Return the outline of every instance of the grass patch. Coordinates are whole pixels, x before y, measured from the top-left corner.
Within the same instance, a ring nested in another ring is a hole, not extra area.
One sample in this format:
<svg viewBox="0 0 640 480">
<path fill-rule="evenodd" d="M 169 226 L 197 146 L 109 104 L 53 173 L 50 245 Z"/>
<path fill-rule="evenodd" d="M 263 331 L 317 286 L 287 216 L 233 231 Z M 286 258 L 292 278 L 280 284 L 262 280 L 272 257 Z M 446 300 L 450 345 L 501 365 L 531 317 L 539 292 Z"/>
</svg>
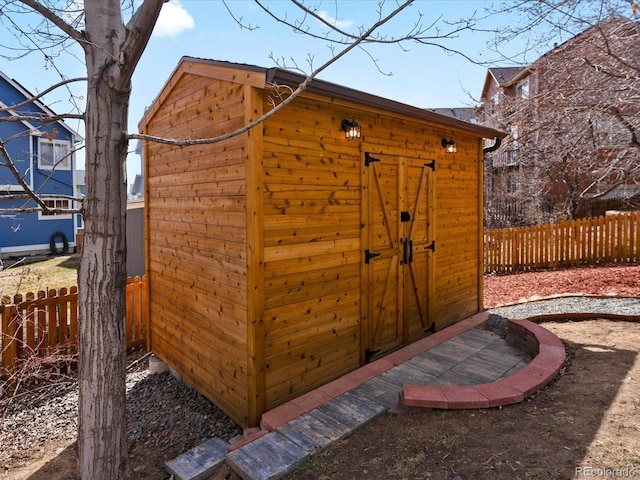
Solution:
<svg viewBox="0 0 640 480">
<path fill-rule="evenodd" d="M 65 287 L 67 288 L 77 285 L 77 272 L 79 261 L 79 255 L 53 257 L 46 260 L 29 264 L 20 263 L 12 264 L 10 260 L 3 262 L 4 269 L 0 273 L 0 296 L 5 295 L 12 296 L 19 293 L 24 294 L 41 290 L 57 289 Z"/>
</svg>

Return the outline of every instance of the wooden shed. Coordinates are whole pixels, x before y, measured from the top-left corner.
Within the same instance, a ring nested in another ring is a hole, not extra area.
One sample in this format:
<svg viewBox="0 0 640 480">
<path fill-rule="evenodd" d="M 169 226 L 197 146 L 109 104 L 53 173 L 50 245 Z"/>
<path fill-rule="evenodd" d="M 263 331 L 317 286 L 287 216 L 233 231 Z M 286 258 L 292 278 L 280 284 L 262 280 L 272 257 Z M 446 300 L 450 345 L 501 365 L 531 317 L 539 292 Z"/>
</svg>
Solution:
<svg viewBox="0 0 640 480">
<path fill-rule="evenodd" d="M 151 350 L 179 374 L 244 427 L 257 424 L 263 412 L 360 367 L 368 362 L 482 310 L 482 177 L 483 139 L 498 140 L 504 133 L 316 79 L 300 97 L 250 131 L 214 144 L 179 147 L 150 142 L 145 144 L 146 266 L 149 289 Z M 239 129 L 282 102 L 304 78 L 290 71 L 184 57 L 140 123 L 140 132 L 164 138 L 194 138 L 215 137 Z M 347 139 L 344 129 L 355 121 L 359 126 L 359 138 Z"/>
</svg>

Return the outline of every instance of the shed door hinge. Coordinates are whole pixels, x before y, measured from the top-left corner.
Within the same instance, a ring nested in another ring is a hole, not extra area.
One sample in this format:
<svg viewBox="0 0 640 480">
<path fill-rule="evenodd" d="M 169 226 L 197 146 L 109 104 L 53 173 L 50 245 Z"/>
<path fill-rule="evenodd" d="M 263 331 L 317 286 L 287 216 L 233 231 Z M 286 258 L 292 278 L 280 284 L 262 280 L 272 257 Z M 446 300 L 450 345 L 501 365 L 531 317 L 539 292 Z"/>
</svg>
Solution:
<svg viewBox="0 0 640 480">
<path fill-rule="evenodd" d="M 371 250 L 366 249 L 365 252 L 365 264 L 369 264 L 371 259 L 375 257 L 380 256 L 380 253 L 373 253 L 369 251 Z"/>
<path fill-rule="evenodd" d="M 435 254 L 436 244 L 435 240 L 434 239 L 430 244 L 424 247 L 425 250 L 429 249 L 432 250 Z"/>
<path fill-rule="evenodd" d="M 370 163 L 376 162 L 380 162 L 380 159 L 375 158 L 371 156 L 369 152 L 365 152 L 365 166 L 369 166 Z"/>
<path fill-rule="evenodd" d="M 431 160 L 430 162 L 424 164 L 424 166 L 431 168 L 433 172 L 434 171 L 435 173 L 436 165 L 435 160 Z"/>
<path fill-rule="evenodd" d="M 365 362 L 366 364 L 370 363 L 372 359 L 376 354 L 380 352 L 380 349 L 374 350 L 367 348 L 365 351 Z"/>
</svg>

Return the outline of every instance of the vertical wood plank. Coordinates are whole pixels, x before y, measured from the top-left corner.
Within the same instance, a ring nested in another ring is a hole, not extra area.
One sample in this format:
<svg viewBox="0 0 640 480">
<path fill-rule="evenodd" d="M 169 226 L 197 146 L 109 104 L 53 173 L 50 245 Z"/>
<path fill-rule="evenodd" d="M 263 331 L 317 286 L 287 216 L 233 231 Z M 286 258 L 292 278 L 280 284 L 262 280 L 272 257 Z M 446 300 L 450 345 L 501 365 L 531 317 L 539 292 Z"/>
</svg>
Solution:
<svg viewBox="0 0 640 480">
<path fill-rule="evenodd" d="M 58 334 L 58 297 L 58 292 L 54 289 L 50 289 L 47 294 L 47 302 L 43 306 L 46 313 L 47 333 L 47 347 L 46 354 L 50 355 L 54 353 L 59 343 Z"/>
<path fill-rule="evenodd" d="M 246 142 L 245 162 L 246 166 L 246 218 L 247 238 L 246 242 L 247 274 L 247 349 L 248 393 L 247 417 L 249 425 L 257 425 L 262 412 L 266 409 L 265 359 L 264 293 L 264 231 L 261 227 L 264 216 L 264 188 L 262 127 L 258 126 L 245 134 Z M 245 122 L 248 123 L 263 115 L 263 94 L 253 87 L 244 85 Z"/>
<path fill-rule="evenodd" d="M 70 314 L 69 323 L 69 327 L 70 353 L 77 353 L 78 337 L 78 305 L 77 301 L 78 297 L 78 288 L 75 286 L 70 288 L 69 310 Z"/>
<path fill-rule="evenodd" d="M 2 349 L 1 354 L 1 366 L 10 370 L 18 359 L 18 346 L 19 340 L 17 335 L 18 313 L 15 304 L 4 305 L 0 307 L 2 314 L 1 334 L 2 333 L 0 345 Z"/>
<path fill-rule="evenodd" d="M 126 283 L 125 303 L 126 315 L 126 329 L 127 347 L 130 348 L 129 341 L 134 339 L 135 323 L 136 320 L 135 315 L 134 306 L 135 292 L 134 288 L 135 288 L 134 282 L 132 278 L 128 276 Z"/>
<path fill-rule="evenodd" d="M 70 349 L 69 342 L 69 331 L 68 318 L 69 314 L 68 303 L 68 292 L 66 288 L 61 288 L 59 292 L 63 302 L 59 304 L 58 309 L 59 347 L 62 354 L 68 354 Z"/>
</svg>

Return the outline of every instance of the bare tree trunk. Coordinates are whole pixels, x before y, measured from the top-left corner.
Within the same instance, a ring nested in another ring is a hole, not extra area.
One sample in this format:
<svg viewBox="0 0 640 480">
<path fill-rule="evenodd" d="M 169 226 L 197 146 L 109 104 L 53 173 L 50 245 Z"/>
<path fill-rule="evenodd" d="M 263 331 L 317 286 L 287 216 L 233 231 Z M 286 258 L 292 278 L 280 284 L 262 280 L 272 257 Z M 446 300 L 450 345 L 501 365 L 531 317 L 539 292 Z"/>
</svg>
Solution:
<svg viewBox="0 0 640 480">
<path fill-rule="evenodd" d="M 126 409 L 125 379 L 126 355 L 126 310 L 125 303 L 126 281 L 126 179 L 123 162 L 126 158 L 127 144 L 126 133 L 129 91 L 117 91 L 105 70 L 113 67 L 117 76 L 117 66 L 109 66 L 87 55 L 87 67 L 89 74 L 86 127 L 86 176 L 87 194 L 84 201 L 85 235 L 79 271 L 79 426 L 78 430 L 79 472 L 82 479 L 129 479 L 125 415 Z"/>
<path fill-rule="evenodd" d="M 144 0 L 125 27 L 119 0 L 84 0 L 85 30 L 79 33 L 78 41 L 84 47 L 88 81 L 85 120 L 86 144 L 86 195 L 84 201 L 85 234 L 79 273 L 79 421 L 78 429 L 79 475 L 84 480 L 126 480 L 136 476 L 128 461 L 126 423 L 126 205 L 127 196 L 125 165 L 128 146 L 128 109 L 131 91 L 131 77 L 148 41 L 163 4 L 157 0 Z"/>
</svg>

